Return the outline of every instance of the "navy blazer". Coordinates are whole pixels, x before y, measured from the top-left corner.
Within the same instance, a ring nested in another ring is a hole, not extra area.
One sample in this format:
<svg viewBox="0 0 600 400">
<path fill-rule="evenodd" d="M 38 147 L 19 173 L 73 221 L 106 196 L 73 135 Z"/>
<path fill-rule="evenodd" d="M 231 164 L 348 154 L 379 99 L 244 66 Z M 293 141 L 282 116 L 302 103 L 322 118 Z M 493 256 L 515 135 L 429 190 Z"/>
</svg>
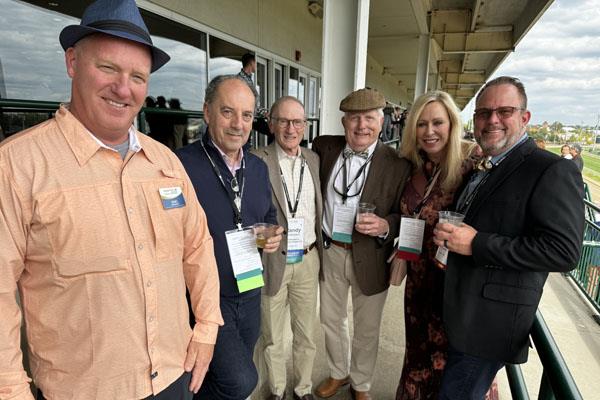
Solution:
<svg viewBox="0 0 600 400">
<path fill-rule="evenodd" d="M 510 152 L 506 159 L 494 168 L 475 196 L 464 221 L 478 231 L 472 243 L 472 256 L 463 256 L 453 253 L 449 254 L 444 293 L 444 321 L 451 346 L 464 353 L 507 363 L 525 363 L 528 355 L 528 338 L 546 279 L 549 272 L 565 272 L 574 268 L 579 258 L 582 243 L 584 224 L 583 184 L 582 178 L 574 163 L 537 147 L 532 139 L 528 139 Z"/>
<path fill-rule="evenodd" d="M 213 170 L 210 162 L 202 148 L 203 142 L 213 161 L 219 170 L 228 188 L 233 177 L 219 152 L 206 133 L 201 140 L 195 142 L 176 151 L 194 187 L 198 199 L 206 214 L 209 230 L 213 240 L 220 281 L 220 291 L 222 296 L 235 296 L 239 294 L 230 259 L 225 236 L 226 231 L 236 229 L 234 212 L 228 194 Z M 260 222 L 265 222 L 277 224 L 277 212 L 272 202 L 270 184 L 267 166 L 262 160 L 248 152 L 244 152 L 245 165 L 244 178 L 244 186 L 242 202 L 242 218 L 244 227 Z M 261 289 L 255 289 L 243 294 L 249 296 L 259 294 Z M 240 176 L 241 169 L 236 172 L 241 187 Z"/>
</svg>

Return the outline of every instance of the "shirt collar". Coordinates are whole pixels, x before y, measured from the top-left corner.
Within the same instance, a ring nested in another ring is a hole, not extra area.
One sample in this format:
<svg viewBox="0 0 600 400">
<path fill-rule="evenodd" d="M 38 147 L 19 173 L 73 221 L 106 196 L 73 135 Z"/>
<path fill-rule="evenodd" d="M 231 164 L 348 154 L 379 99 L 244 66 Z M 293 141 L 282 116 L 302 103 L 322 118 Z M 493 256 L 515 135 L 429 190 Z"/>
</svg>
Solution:
<svg viewBox="0 0 600 400">
<path fill-rule="evenodd" d="M 368 154 L 368 157 L 371 157 L 378 143 L 378 140 L 376 140 L 373 144 L 369 146 L 366 150 Z M 345 149 L 351 149 L 351 147 L 346 142 Z"/>
<path fill-rule="evenodd" d="M 244 156 L 243 147 L 239 149 L 238 158 L 237 160 L 233 160 L 219 148 L 219 147 L 209 136 L 209 141 L 217 150 L 221 156 L 226 165 L 232 173 L 236 171 L 241 167 L 241 163 Z M 233 163 L 233 167 L 229 164 Z"/>
<path fill-rule="evenodd" d="M 492 164 L 495 165 L 501 160 L 514 148 L 518 145 L 528 139 L 528 135 L 526 131 L 516 143 L 515 143 L 508 149 L 504 152 L 496 156 L 493 156 L 491 159 Z"/>
<path fill-rule="evenodd" d="M 240 72 L 240 74 L 249 79 L 252 79 L 252 75 L 247 73 L 246 72 L 246 71 L 242 68 Z"/>
<path fill-rule="evenodd" d="M 61 104 L 55 115 L 55 119 L 58 126 L 68 144 L 80 165 L 84 165 L 100 148 L 106 148 L 115 151 L 117 151 L 105 145 L 94 136 L 68 109 L 68 103 L 66 104 Z M 138 137 L 136 130 L 132 126 L 129 130 L 129 147 L 131 151 L 138 152 L 142 149 L 141 142 Z M 146 148 L 144 150 L 150 161 L 153 159 L 147 153 Z"/>
<path fill-rule="evenodd" d="M 296 160 L 298 156 L 301 156 L 301 150 L 299 146 L 297 155 L 293 156 L 288 155 L 275 140 L 275 145 L 277 157 L 280 162 L 283 159 L 288 159 L 292 161 Z"/>
<path fill-rule="evenodd" d="M 142 148 L 137 136 L 136 129 L 132 126 L 128 129 L 129 150 L 135 153 L 139 152 Z M 100 147 L 116 152 L 118 151 L 113 148 L 108 146 L 101 141 L 94 135 L 88 130 L 86 130 L 89 135 L 95 140 Z"/>
</svg>

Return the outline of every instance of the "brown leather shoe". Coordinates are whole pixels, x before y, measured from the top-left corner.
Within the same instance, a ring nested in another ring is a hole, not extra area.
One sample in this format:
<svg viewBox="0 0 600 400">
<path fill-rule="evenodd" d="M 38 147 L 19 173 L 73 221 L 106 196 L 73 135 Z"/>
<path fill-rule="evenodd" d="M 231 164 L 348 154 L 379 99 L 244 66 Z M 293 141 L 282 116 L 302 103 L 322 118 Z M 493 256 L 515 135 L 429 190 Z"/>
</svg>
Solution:
<svg viewBox="0 0 600 400">
<path fill-rule="evenodd" d="M 349 382 L 349 377 L 341 379 L 336 379 L 329 377 L 320 384 L 315 391 L 316 395 L 323 398 L 328 398 L 336 394 L 340 388 L 348 384 Z"/>
<path fill-rule="evenodd" d="M 372 398 L 367 390 L 366 392 L 360 391 L 356 391 L 354 388 L 350 387 L 350 391 L 352 399 L 355 400 L 372 400 Z"/>
</svg>

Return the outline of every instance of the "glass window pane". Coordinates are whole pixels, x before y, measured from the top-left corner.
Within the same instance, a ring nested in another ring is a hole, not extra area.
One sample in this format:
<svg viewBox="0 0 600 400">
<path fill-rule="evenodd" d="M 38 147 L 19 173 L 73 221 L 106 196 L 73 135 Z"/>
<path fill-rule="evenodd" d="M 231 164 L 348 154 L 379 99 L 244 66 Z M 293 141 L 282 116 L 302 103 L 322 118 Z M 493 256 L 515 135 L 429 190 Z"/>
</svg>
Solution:
<svg viewBox="0 0 600 400">
<path fill-rule="evenodd" d="M 267 91 L 266 93 L 267 85 L 266 65 L 261 62 L 257 62 L 256 81 L 256 88 L 259 94 L 259 98 L 260 104 L 258 105 L 262 108 L 266 108 L 267 98 Z"/>
<path fill-rule="evenodd" d="M 15 99 L 40 100 L 61 102 L 70 100 L 70 82 L 65 69 L 64 53 L 58 38 L 60 31 L 67 25 L 80 23 L 78 19 L 56 12 L 33 6 L 29 4 L 12 0 L 0 0 L 0 38 L 0 88 L 0 96 L 4 98 Z"/>
<path fill-rule="evenodd" d="M 298 69 L 294 68 L 295 67 L 290 67 L 290 73 L 288 85 L 288 95 L 290 96 L 297 97 L 298 95 L 298 76 L 299 74 Z"/>
</svg>

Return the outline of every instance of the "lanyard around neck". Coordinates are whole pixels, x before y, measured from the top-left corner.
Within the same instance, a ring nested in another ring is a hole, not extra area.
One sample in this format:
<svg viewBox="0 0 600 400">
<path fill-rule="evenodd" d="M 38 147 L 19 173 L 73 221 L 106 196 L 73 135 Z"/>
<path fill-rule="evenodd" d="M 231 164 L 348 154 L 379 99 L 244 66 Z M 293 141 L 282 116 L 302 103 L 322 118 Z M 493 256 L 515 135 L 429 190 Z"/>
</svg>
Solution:
<svg viewBox="0 0 600 400">
<path fill-rule="evenodd" d="M 423 198 L 415 208 L 413 212 L 414 217 L 418 219 L 420 216 L 423 207 L 428 200 L 431 194 L 433 188 L 441 172 L 441 168 L 438 166 L 436 166 L 434 174 L 427 184 Z"/>
<path fill-rule="evenodd" d="M 209 154 L 203 142 L 201 142 L 202 147 L 212 167 L 213 171 L 220 181 L 224 190 L 225 190 L 231 203 L 235 218 L 234 222 L 240 231 L 242 228 L 242 217 L 241 208 L 245 182 L 245 158 L 242 158 L 242 166 L 240 175 L 241 187 L 237 184 L 237 178 L 234 173 L 232 180 L 231 191 L 227 187 L 220 171 L 216 166 L 213 160 Z"/>
<path fill-rule="evenodd" d="M 304 171 L 306 163 L 306 160 L 301 155 L 301 160 L 302 158 L 300 173 L 298 190 L 296 195 L 295 202 L 293 208 L 291 202 L 287 185 L 281 167 L 279 168 L 283 186 L 288 208 L 292 218 L 295 218 L 299 203 L 303 180 Z"/>
<path fill-rule="evenodd" d="M 347 165 L 346 161 L 350 159 L 350 157 L 345 158 L 342 165 L 335 174 L 333 184 L 333 188 L 336 193 L 341 196 L 344 204 L 345 204 L 347 199 L 358 196 L 362 191 L 366 182 L 365 178 L 355 194 L 348 195 L 351 186 L 366 172 L 366 168 L 372 160 L 374 152 L 367 159 L 364 164 L 360 167 L 355 176 L 348 185 L 348 174 Z M 342 169 L 343 169 L 343 184 L 342 191 L 336 188 L 335 183 Z"/>
</svg>

